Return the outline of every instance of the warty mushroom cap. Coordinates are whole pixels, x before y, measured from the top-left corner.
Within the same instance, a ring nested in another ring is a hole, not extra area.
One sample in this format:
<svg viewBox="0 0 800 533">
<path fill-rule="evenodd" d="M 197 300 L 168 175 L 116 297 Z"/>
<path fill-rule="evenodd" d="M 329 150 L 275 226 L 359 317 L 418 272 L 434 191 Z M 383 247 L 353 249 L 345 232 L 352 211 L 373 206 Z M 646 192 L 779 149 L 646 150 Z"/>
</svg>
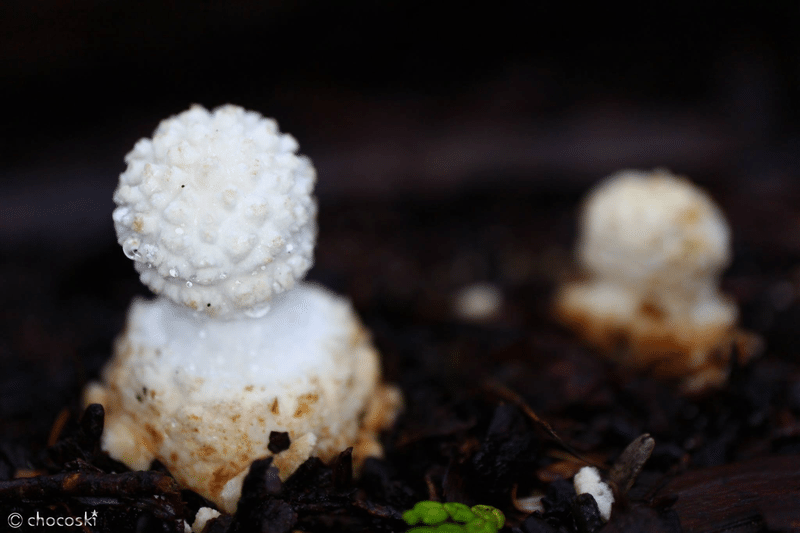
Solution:
<svg viewBox="0 0 800 533">
<path fill-rule="evenodd" d="M 275 121 L 237 106 L 227 105 L 210 112 L 196 104 L 188 110 L 161 122 L 151 139 L 141 139 L 126 157 L 127 169 L 121 175 L 114 197 L 117 207 L 112 215 L 119 240 L 127 257 L 132 258 L 143 283 L 152 290 L 194 310 L 216 317 L 257 316 L 266 312 L 273 296 L 290 288 L 312 266 L 316 229 L 316 204 L 312 195 L 316 174 L 309 159 L 296 155 L 298 144 L 290 135 L 280 133 Z"/>
<path fill-rule="evenodd" d="M 730 230 L 722 212 L 704 191 L 683 177 L 675 176 L 662 168 L 652 172 L 622 171 L 607 178 L 588 195 L 581 212 L 579 238 L 577 249 L 579 261 L 594 275 L 622 286 L 639 287 L 643 290 L 677 291 L 684 295 L 693 293 L 706 284 L 715 284 L 715 278 L 731 259 Z"/>
</svg>

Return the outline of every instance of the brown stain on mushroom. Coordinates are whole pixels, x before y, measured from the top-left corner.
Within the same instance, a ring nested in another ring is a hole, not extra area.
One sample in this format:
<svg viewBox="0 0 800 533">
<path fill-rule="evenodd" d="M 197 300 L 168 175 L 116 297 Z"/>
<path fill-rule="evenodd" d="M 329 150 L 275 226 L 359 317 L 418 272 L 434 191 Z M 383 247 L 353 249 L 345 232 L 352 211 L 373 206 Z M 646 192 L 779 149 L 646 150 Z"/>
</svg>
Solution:
<svg viewBox="0 0 800 533">
<path fill-rule="evenodd" d="M 333 436 L 331 432 L 329 427 L 326 426 L 318 430 L 318 436 L 320 440 L 320 441 L 324 441 L 331 440 Z"/>
<path fill-rule="evenodd" d="M 663 321 L 666 316 L 666 314 L 662 308 L 656 304 L 650 301 L 645 301 L 640 305 L 639 312 L 645 317 L 658 322 Z"/>
<path fill-rule="evenodd" d="M 253 385 L 249 385 L 244 388 L 244 390 L 247 392 L 252 392 L 254 390 L 254 386 Z"/>
<path fill-rule="evenodd" d="M 688 225 L 693 225 L 699 222 L 701 218 L 701 215 L 699 206 L 694 206 L 684 210 L 680 213 L 678 218 L 678 222 Z"/>
<path fill-rule="evenodd" d="M 151 440 L 155 446 L 159 446 L 163 442 L 164 438 L 162 434 L 155 429 L 151 424 L 145 422 L 144 427 L 145 431 L 147 432 L 151 439 Z"/>
<path fill-rule="evenodd" d="M 230 467 L 224 466 L 220 466 L 213 471 L 209 484 L 210 493 L 215 497 L 218 497 L 227 482 L 237 474 Z"/>
<path fill-rule="evenodd" d="M 241 414 L 236 414 L 231 416 L 231 420 L 234 424 L 235 423 L 241 418 Z"/>
<path fill-rule="evenodd" d="M 176 464 L 178 460 L 178 456 L 176 452 L 172 452 L 170 455 L 170 459 L 173 464 Z"/>
<path fill-rule="evenodd" d="M 150 403 L 146 406 L 151 414 L 151 417 L 155 419 L 160 418 L 161 414 L 158 407 L 159 407 L 157 403 Z"/>
<path fill-rule="evenodd" d="M 204 459 L 209 459 L 213 457 L 213 456 L 217 454 L 217 450 L 212 446 L 207 444 L 199 447 L 198 454 Z"/>
<path fill-rule="evenodd" d="M 311 404 L 316 403 L 320 397 L 316 394 L 307 394 L 301 395 L 298 399 L 298 406 L 294 414 L 294 418 L 299 418 L 309 414 L 311 411 Z"/>
<path fill-rule="evenodd" d="M 143 218 L 139 215 L 135 217 L 131 227 L 132 227 L 133 231 L 137 232 L 138 233 L 142 233 L 143 229 L 143 223 L 144 225 Z"/>
<path fill-rule="evenodd" d="M 692 239 L 688 239 L 683 242 L 682 251 L 684 255 L 688 257 L 693 256 L 698 254 L 702 251 L 704 247 L 704 242 L 696 238 Z"/>
<path fill-rule="evenodd" d="M 276 397 L 273 402 L 270 409 L 272 413 L 276 416 L 280 414 L 278 398 Z"/>
</svg>

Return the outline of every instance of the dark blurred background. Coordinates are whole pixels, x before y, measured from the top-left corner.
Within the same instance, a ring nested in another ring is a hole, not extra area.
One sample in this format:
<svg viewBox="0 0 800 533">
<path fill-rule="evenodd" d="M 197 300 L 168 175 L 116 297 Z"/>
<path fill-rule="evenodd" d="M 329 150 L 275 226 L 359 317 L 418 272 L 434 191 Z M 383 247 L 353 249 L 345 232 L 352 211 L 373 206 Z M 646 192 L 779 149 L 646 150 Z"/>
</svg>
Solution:
<svg viewBox="0 0 800 533">
<path fill-rule="evenodd" d="M 127 152 L 163 119 L 198 103 L 210 108 L 231 102 L 276 118 L 283 131 L 293 134 L 317 167 L 321 232 L 313 278 L 352 298 L 361 312 L 385 284 L 395 301 L 421 302 L 415 290 L 494 278 L 487 250 L 498 243 L 558 241 L 557 257 L 566 258 L 572 242 L 562 236 L 580 196 L 596 181 L 618 169 L 665 166 L 708 187 L 727 209 L 740 242 L 759 242 L 760 237 L 800 248 L 800 232 L 791 229 L 800 219 L 800 190 L 792 185 L 798 175 L 800 46 L 797 2 L 653 3 L 634 12 L 610 13 L 605 3 L 592 8 L 570 3 L 365 1 L 314 2 L 306 1 L 115 2 L 96 0 L 2 0 L 0 8 L 0 314 L 0 438 L 41 448 L 65 404 L 76 410 L 82 388 L 107 358 L 133 293 L 148 294 L 114 241 L 111 198 Z M 444 270 L 444 282 L 422 261 L 424 255 L 460 264 Z M 522 250 L 511 264 L 545 264 L 538 249 Z M 729 189 L 746 190 L 735 205 L 723 196 Z M 759 265 L 738 260 L 734 267 L 747 274 Z M 758 252 L 739 246 L 736 257 L 759 257 Z M 495 197 L 488 210 L 481 196 L 501 193 L 513 200 Z M 376 327 L 382 315 L 364 312 L 368 325 Z M 762 223 L 753 223 L 748 204 L 751 198 Z M 461 217 L 427 233 L 446 216 Z M 1 445 L 0 457 L 23 453 Z M 420 201 L 428 202 L 421 211 L 402 207 Z M 739 293 L 761 290 L 740 282 Z M 517 285 L 529 283 L 522 269 Z M 444 246 L 433 235 L 450 239 Z"/>
<path fill-rule="evenodd" d="M 797 110 L 800 49 L 797 2 L 686 4 L 660 3 L 632 12 L 611 13 L 603 8 L 566 3 L 341 1 L 117 2 L 78 0 L 6 0 L 0 4 L 0 95 L 4 104 L 0 144 L 0 250 L 31 242 L 72 249 L 110 238 L 111 195 L 126 154 L 138 138 L 150 135 L 159 121 L 198 102 L 209 108 L 232 102 L 276 118 L 282 130 L 293 134 L 318 167 L 320 197 L 445 195 L 487 184 L 498 187 L 584 187 L 618 168 L 665 166 L 703 183 L 715 180 L 762 180 L 767 184 L 793 177 L 797 168 L 798 114 Z"/>
</svg>

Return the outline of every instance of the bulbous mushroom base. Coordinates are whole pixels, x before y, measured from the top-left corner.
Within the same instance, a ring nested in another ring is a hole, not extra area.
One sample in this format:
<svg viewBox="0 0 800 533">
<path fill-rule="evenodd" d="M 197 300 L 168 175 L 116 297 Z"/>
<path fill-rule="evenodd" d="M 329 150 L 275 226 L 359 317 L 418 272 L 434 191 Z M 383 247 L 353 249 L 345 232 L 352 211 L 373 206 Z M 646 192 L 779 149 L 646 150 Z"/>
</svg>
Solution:
<svg viewBox="0 0 800 533">
<path fill-rule="evenodd" d="M 270 312 L 259 319 L 211 320 L 160 297 L 152 301 L 136 300 L 132 305 L 125 330 L 116 343 L 114 356 L 104 371 L 102 383 L 92 383 L 85 392 L 85 403 L 102 403 L 106 409 L 106 423 L 101 446 L 114 458 L 137 470 L 147 469 L 155 458 L 162 462 L 182 485 L 201 494 L 229 513 L 235 510 L 244 476 L 253 460 L 271 455 L 284 480 L 312 454 L 328 461 L 351 445 L 356 466 L 370 455 L 382 454 L 377 432 L 392 422 L 401 405 L 400 391 L 380 381 L 379 357 L 365 330 L 346 301 L 312 285 L 304 284 L 277 297 Z M 271 432 L 288 432 L 289 449 L 269 451 Z"/>
<path fill-rule="evenodd" d="M 738 313 L 735 304 L 718 292 L 709 292 L 692 301 L 678 302 L 669 295 L 631 289 L 610 283 L 591 280 L 568 283 L 559 289 L 555 299 L 554 311 L 557 319 L 575 331 L 590 344 L 621 364 L 637 371 L 644 371 L 660 379 L 678 381 L 682 391 L 686 393 L 698 393 L 724 384 L 727 380 L 734 352 L 731 348 L 732 343 L 743 335 L 736 328 Z M 739 350 L 740 362 L 745 362 L 755 350 Z"/>
</svg>

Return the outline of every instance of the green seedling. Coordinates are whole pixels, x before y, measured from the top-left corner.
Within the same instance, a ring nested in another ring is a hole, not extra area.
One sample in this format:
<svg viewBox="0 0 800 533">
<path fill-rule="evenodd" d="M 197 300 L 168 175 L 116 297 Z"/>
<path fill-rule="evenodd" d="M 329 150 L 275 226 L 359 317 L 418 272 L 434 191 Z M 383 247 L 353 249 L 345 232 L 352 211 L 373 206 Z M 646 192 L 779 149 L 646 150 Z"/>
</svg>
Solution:
<svg viewBox="0 0 800 533">
<path fill-rule="evenodd" d="M 503 527 L 505 520 L 503 513 L 499 509 L 486 505 L 476 505 L 471 508 L 472 512 L 480 518 L 490 523 L 495 524 L 498 530 Z"/>
<path fill-rule="evenodd" d="M 449 515 L 440 502 L 428 501 L 420 501 L 412 509 L 403 513 L 403 519 L 410 525 L 415 525 L 421 523 L 428 525 L 437 525 L 446 521 L 449 517 Z"/>
<path fill-rule="evenodd" d="M 454 502 L 443 503 L 444 510 L 445 509 L 452 520 L 456 522 L 467 523 L 478 517 L 469 507 L 462 503 Z"/>
<path fill-rule="evenodd" d="M 470 508 L 461 503 L 455 502 L 442 503 L 431 501 L 420 501 L 413 508 L 403 513 L 402 517 L 406 523 L 412 526 L 423 524 L 410 529 L 407 533 L 495 533 L 502 528 L 505 522 L 505 517 L 501 511 L 493 507 L 485 505 L 476 505 Z"/>
</svg>

